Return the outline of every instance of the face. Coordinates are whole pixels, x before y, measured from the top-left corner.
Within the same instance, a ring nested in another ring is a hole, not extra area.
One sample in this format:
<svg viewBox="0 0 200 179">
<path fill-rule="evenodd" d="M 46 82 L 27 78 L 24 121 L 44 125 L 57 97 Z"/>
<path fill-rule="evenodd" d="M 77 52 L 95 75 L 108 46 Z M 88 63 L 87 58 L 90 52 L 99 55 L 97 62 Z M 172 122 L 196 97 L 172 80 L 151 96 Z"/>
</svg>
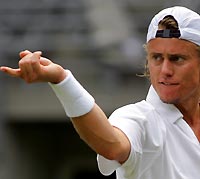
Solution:
<svg viewBox="0 0 200 179">
<path fill-rule="evenodd" d="M 163 102 L 168 103 L 180 105 L 178 104 L 186 104 L 186 101 L 198 101 L 200 94 L 200 58 L 195 44 L 187 41 L 174 38 L 157 38 L 148 42 L 147 47 L 147 57 L 151 83 Z"/>
</svg>

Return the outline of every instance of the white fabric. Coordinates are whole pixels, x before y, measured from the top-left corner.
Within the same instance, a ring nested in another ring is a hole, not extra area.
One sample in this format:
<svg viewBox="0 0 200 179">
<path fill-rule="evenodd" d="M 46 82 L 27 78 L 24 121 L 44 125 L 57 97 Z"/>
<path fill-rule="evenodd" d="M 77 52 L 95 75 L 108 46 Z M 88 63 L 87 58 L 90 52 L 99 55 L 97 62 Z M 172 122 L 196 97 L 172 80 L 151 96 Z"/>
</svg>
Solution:
<svg viewBox="0 0 200 179">
<path fill-rule="evenodd" d="M 200 179 L 200 146 L 198 140 L 189 126 L 183 119 L 183 117 L 179 110 L 174 105 L 162 103 L 152 86 L 150 89 L 146 99 L 140 102 L 122 107 L 114 111 L 111 115 L 109 119 L 112 125 L 121 129 L 127 136 L 131 144 L 131 151 L 128 160 L 122 165 L 110 161 L 97 154 L 97 160 L 100 172 L 105 175 L 111 174 L 116 170 L 117 179 Z"/>
<path fill-rule="evenodd" d="M 72 71 L 66 70 L 68 75 L 67 76 L 64 80 L 57 84 L 55 84 L 49 83 L 49 84 L 52 88 L 58 98 L 63 106 L 67 116 L 72 117 L 77 117 L 83 115 L 87 113 L 93 108 L 94 104 L 94 99 L 82 86 L 74 77 L 71 72 Z"/>
<path fill-rule="evenodd" d="M 147 40 L 145 41 L 149 42 L 150 40 L 155 38 L 156 33 L 158 29 L 158 25 L 161 20 L 166 16 L 168 15 L 172 15 L 176 20 L 178 22 L 179 28 L 181 34 L 180 39 L 184 39 L 192 42 L 198 45 L 200 45 L 200 15 L 193 11 L 185 7 L 177 6 L 173 7 L 167 8 L 161 11 L 157 14 L 155 15 L 150 24 L 148 30 L 147 36 Z"/>
</svg>

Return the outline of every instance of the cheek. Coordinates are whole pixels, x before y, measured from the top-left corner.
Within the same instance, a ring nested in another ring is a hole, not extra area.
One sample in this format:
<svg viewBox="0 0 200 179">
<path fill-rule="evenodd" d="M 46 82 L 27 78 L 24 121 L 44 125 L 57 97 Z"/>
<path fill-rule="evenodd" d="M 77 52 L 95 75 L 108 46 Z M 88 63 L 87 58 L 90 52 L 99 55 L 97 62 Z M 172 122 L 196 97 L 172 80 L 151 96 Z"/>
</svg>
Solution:
<svg viewBox="0 0 200 179">
<path fill-rule="evenodd" d="M 149 64 L 148 67 L 149 72 L 150 76 L 150 78 L 156 78 L 157 77 L 159 72 L 158 68 L 157 68 L 153 65 Z"/>
<path fill-rule="evenodd" d="M 196 71 L 194 67 L 192 67 L 188 69 L 184 69 L 188 71 L 189 72 L 184 74 L 184 72 L 183 71 L 184 76 L 182 78 L 185 82 L 186 83 L 192 84 L 195 85 L 199 85 L 200 83 L 200 69 L 196 69 Z"/>
</svg>

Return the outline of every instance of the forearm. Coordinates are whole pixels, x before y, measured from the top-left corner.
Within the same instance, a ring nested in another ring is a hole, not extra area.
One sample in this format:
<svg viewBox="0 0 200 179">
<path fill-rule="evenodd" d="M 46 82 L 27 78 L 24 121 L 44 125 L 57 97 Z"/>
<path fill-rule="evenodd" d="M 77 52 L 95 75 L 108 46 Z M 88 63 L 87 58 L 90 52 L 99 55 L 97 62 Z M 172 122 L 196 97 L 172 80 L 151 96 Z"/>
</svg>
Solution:
<svg viewBox="0 0 200 179">
<path fill-rule="evenodd" d="M 117 145 L 119 145 L 119 139 L 116 134 L 115 129 L 112 127 L 103 111 L 101 110 L 97 104 L 95 104 L 91 111 L 88 113 L 82 116 L 74 118 L 71 120 L 73 124 L 81 139 L 85 141 L 95 152 L 104 155 L 112 155 L 107 152 L 109 151 L 116 150 Z"/>
<path fill-rule="evenodd" d="M 103 111 L 99 107 L 96 103 L 92 110 L 88 113 L 82 116 L 76 118 L 72 118 L 72 122 L 81 139 L 85 141 L 95 152 L 103 156 L 108 159 L 117 161 L 120 163 L 124 163 L 127 159 L 129 155 L 130 149 L 130 143 L 128 139 L 121 130 L 112 126 L 109 122 Z"/>
<path fill-rule="evenodd" d="M 85 141 L 95 152 L 100 154 L 109 159 L 116 159 L 119 161 L 123 161 L 127 157 L 129 149 L 129 143 L 127 139 L 123 133 L 119 130 L 113 127 L 109 122 L 106 116 L 99 106 L 95 103 L 94 99 L 79 83 L 73 76 L 71 73 L 69 77 L 59 84 L 52 86 L 58 98 L 62 104 L 65 110 L 66 114 L 70 117 L 73 124 L 81 139 Z"/>
</svg>

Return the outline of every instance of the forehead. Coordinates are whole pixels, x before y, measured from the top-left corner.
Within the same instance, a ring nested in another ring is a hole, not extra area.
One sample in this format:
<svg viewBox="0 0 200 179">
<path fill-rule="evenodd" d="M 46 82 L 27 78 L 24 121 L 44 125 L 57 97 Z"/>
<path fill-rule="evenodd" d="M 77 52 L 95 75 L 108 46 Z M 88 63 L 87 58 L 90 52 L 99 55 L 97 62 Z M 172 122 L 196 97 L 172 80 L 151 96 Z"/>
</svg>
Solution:
<svg viewBox="0 0 200 179">
<path fill-rule="evenodd" d="M 176 38 L 157 38 L 150 40 L 147 44 L 147 53 L 163 53 L 178 54 L 182 54 L 187 55 L 191 54 L 195 55 L 194 53 L 198 54 L 197 53 L 197 46 L 193 43 L 186 40 L 184 40 Z"/>
</svg>

